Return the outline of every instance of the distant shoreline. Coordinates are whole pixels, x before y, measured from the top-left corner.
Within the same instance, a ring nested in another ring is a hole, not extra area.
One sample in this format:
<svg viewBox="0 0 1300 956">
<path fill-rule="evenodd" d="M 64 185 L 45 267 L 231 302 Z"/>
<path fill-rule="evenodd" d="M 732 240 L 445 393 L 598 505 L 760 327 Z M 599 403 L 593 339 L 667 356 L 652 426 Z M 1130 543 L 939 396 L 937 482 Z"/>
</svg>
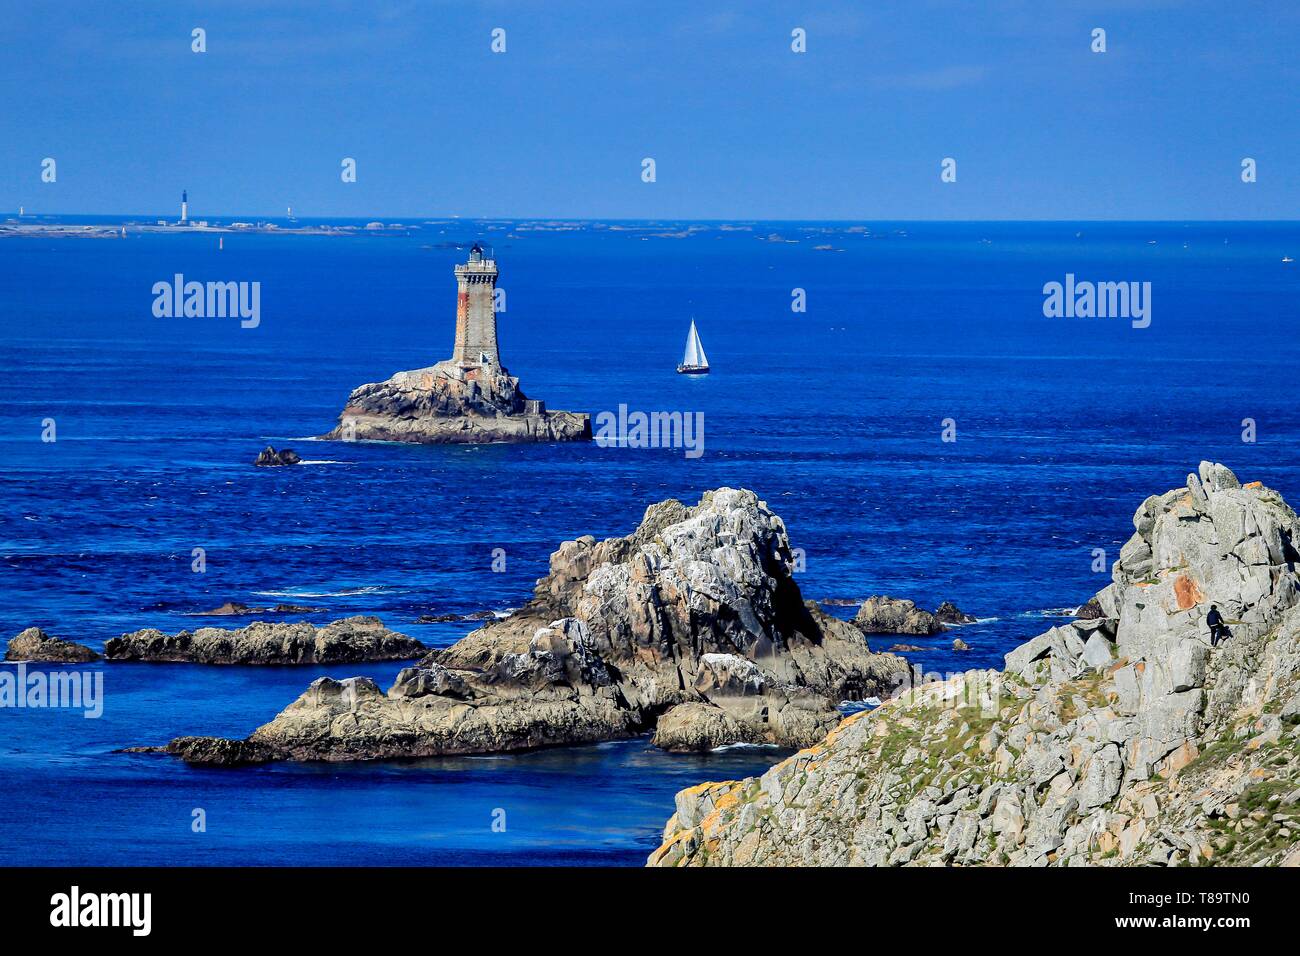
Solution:
<svg viewBox="0 0 1300 956">
<path fill-rule="evenodd" d="M 124 234 L 165 234 L 169 235 L 200 234 L 264 234 L 344 236 L 387 234 L 407 234 L 421 227 L 402 224 L 371 223 L 363 226 L 322 224 L 285 226 L 274 222 L 234 222 L 225 224 L 203 221 L 187 223 L 125 221 L 117 224 L 53 223 L 27 223 L 14 218 L 0 222 L 0 238 L 122 238 Z"/>
</svg>

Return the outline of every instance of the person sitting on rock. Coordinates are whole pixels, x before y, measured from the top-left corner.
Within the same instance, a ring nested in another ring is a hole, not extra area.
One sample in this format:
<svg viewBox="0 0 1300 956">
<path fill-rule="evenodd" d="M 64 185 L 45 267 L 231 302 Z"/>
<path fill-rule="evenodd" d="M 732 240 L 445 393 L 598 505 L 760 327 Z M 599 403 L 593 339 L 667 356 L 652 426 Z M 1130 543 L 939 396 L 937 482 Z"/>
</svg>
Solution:
<svg viewBox="0 0 1300 956">
<path fill-rule="evenodd" d="M 1228 631 L 1218 610 L 1216 605 L 1212 604 L 1210 609 L 1206 616 L 1206 622 L 1210 629 L 1211 646 L 1214 646 L 1228 636 Z"/>
</svg>

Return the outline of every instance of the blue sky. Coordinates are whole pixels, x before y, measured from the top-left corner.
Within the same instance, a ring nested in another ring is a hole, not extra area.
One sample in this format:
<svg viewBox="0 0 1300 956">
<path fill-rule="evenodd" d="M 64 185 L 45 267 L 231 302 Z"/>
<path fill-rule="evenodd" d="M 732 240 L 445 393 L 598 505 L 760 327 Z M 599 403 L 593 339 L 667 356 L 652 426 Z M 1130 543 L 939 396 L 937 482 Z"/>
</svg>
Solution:
<svg viewBox="0 0 1300 956">
<path fill-rule="evenodd" d="M 194 215 L 281 215 L 289 204 L 299 216 L 770 219 L 1295 219 L 1300 205 L 1300 4 L 1288 2 L 930 2 L 926 0 L 784 3 L 371 0 L 367 2 L 133 2 L 71 0 L 39 5 L 5 0 L 0 28 L 0 213 L 171 213 L 187 187 Z M 1258 160 L 1258 183 L 1240 182 L 1242 157 Z M 40 182 L 41 159 L 57 159 L 57 183 Z M 190 52 L 192 28 L 207 29 L 207 53 Z M 943 158 L 957 159 L 957 183 L 939 181 Z M 1090 52 L 1092 28 L 1107 30 L 1107 53 Z M 340 181 L 342 158 L 357 159 L 357 183 Z M 807 53 L 790 51 L 793 28 L 807 30 Z M 506 29 L 506 53 L 491 52 L 491 30 Z M 640 180 L 644 157 L 655 158 L 657 182 Z"/>
</svg>

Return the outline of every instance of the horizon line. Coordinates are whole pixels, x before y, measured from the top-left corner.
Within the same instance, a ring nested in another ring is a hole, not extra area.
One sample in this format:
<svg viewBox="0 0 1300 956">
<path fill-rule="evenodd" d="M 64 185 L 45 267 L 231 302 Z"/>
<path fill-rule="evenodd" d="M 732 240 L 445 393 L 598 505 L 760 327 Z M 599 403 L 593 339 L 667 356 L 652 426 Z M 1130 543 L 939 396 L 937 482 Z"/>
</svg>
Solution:
<svg viewBox="0 0 1300 956">
<path fill-rule="evenodd" d="M 894 218 L 800 219 L 751 217 L 695 218 L 676 216 L 644 217 L 610 216 L 554 216 L 544 215 L 522 216 L 434 215 L 429 214 L 303 215 L 298 216 L 239 213 L 202 213 L 187 219 L 191 223 L 216 219 L 239 221 L 348 221 L 417 220 L 433 222 L 494 222 L 509 223 L 532 222 L 597 223 L 802 224 L 806 223 L 847 224 L 883 223 L 1002 224 L 1037 223 L 1045 224 L 1098 223 L 1166 223 L 1179 224 L 1255 223 L 1300 224 L 1300 218 L 1212 218 L 1204 219 L 1180 217 L 1140 218 L 1121 219 L 1093 217 L 1071 218 L 1048 218 L 1044 217 L 1004 219 L 986 218 Z M 12 211 L 0 214 L 9 219 L 70 218 L 80 216 L 104 219 L 141 219 L 179 221 L 164 213 L 67 213 L 45 212 L 36 213 Z"/>
</svg>

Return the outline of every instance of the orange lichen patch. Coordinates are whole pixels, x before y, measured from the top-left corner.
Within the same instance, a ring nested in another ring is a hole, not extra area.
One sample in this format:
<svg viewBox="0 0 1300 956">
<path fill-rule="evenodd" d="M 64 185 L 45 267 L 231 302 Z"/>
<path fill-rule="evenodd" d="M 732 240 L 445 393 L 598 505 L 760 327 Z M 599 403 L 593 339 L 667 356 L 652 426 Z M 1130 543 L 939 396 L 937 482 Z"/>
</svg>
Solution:
<svg viewBox="0 0 1300 956">
<path fill-rule="evenodd" d="M 1140 675 L 1144 673 L 1146 666 L 1146 661 L 1138 661 L 1134 666 L 1134 670 L 1136 674 Z"/>
<path fill-rule="evenodd" d="M 797 752 L 774 766 L 769 772 L 782 768 L 789 764 L 802 760 L 810 761 L 826 754 L 829 748 L 840 734 L 854 723 L 878 713 L 880 708 L 870 711 L 862 711 L 845 718 L 829 731 L 826 737 L 820 742 Z"/>
<path fill-rule="evenodd" d="M 1261 481 L 1253 481 L 1241 486 L 1245 489 L 1253 490 L 1262 488 L 1263 486 Z"/>
<path fill-rule="evenodd" d="M 737 805 L 740 801 L 740 792 L 739 788 L 734 788 L 715 800 L 714 806 L 716 811 L 724 811 Z"/>
<path fill-rule="evenodd" d="M 1174 593 L 1177 604 L 1179 610 L 1187 610 L 1202 602 L 1204 597 L 1196 581 L 1187 574 L 1180 574 L 1174 583 Z"/>
<path fill-rule="evenodd" d="M 1144 581 L 1136 582 L 1134 586 L 1140 588 L 1144 589 L 1149 587 L 1156 582 Z"/>
<path fill-rule="evenodd" d="M 1164 758 L 1163 765 L 1158 771 L 1161 777 L 1167 779 L 1174 776 L 1182 769 L 1192 762 L 1200 753 L 1199 749 L 1193 741 L 1187 741 Z"/>
<path fill-rule="evenodd" d="M 677 832 L 663 843 L 652 853 L 648 862 L 652 864 L 656 864 L 664 858 L 675 845 L 689 839 L 692 835 L 692 831 L 688 829 L 684 829 Z"/>
<path fill-rule="evenodd" d="M 702 796 L 709 791 L 713 789 L 718 789 L 735 785 L 738 781 L 723 781 L 721 782 L 706 782 L 684 789 L 681 793 L 696 796 Z"/>
<path fill-rule="evenodd" d="M 1256 768 L 1251 771 L 1249 775 L 1251 779 L 1258 780 L 1264 780 L 1271 779 L 1274 775 L 1274 773 L 1264 768 Z"/>
</svg>

